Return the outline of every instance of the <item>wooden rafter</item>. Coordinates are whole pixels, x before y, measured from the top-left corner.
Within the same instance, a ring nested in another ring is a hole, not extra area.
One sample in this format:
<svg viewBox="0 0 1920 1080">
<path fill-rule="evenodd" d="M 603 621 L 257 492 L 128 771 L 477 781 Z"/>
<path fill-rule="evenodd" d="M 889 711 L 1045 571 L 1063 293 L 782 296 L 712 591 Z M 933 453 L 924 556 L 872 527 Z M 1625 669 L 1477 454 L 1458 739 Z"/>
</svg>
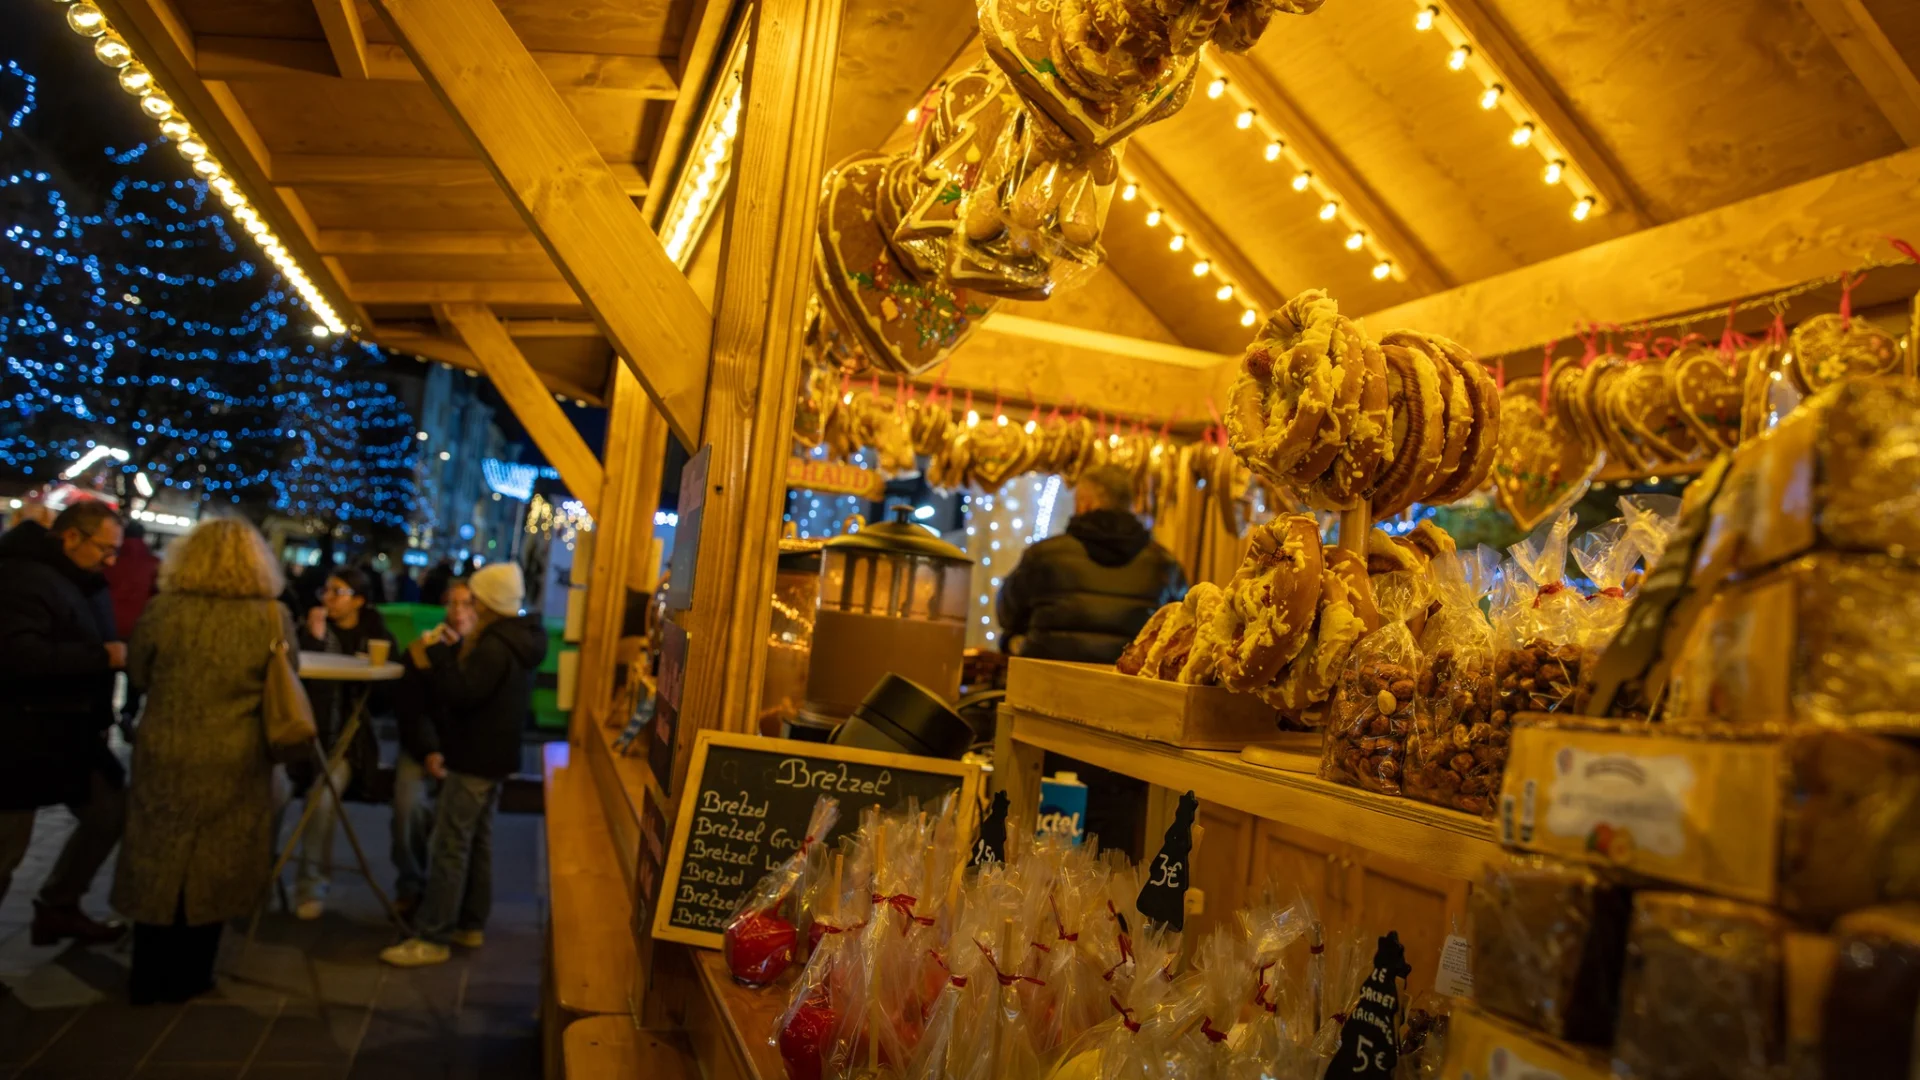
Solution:
<svg viewBox="0 0 1920 1080">
<path fill-rule="evenodd" d="M 1920 80 L 1861 0 L 1801 0 L 1803 5 L 1893 128 L 1908 146 L 1920 145 Z"/>
<path fill-rule="evenodd" d="M 330 229 L 319 229 L 316 234 L 315 247 L 325 255 L 518 255 L 541 253 L 545 250 L 531 232 L 490 231 L 486 232 Z"/>
<path fill-rule="evenodd" d="M 1281 132 L 1294 153 L 1346 204 L 1348 210 L 1366 227 L 1405 274 L 1408 282 L 1422 291 L 1438 291 L 1454 283 L 1403 221 L 1383 202 L 1341 152 L 1321 133 L 1271 77 L 1250 57 L 1215 51 L 1211 57 L 1256 112 L 1271 121 Z"/>
<path fill-rule="evenodd" d="M 322 26 L 325 37 L 340 77 L 350 80 L 364 80 L 369 78 L 367 48 L 364 30 L 354 0 L 313 0 L 314 7 Z"/>
<path fill-rule="evenodd" d="M 1366 316 L 1369 329 L 1376 333 L 1406 326 L 1455 338 L 1483 356 L 1506 355 L 1563 337 L 1585 322 L 1623 323 L 1725 307 L 1729 303 L 1853 269 L 1873 254 L 1892 258 L 1886 236 L 1920 235 L 1920 204 L 1911 195 L 1920 185 L 1920 149 L 1912 149 L 1694 216 L 1625 236 Z"/>
<path fill-rule="evenodd" d="M 272 178 L 276 184 L 305 185 L 331 184 L 425 186 L 458 185 L 491 185 L 494 181 L 485 164 L 477 159 L 295 154 L 276 154 L 271 163 Z M 628 196 L 642 196 L 646 190 L 646 175 L 631 162 L 607 162 L 607 166 Z"/>
<path fill-rule="evenodd" d="M 1181 230 L 1192 237 L 1192 242 L 1222 269 L 1244 298 L 1263 308 L 1277 307 L 1285 297 L 1244 254 L 1212 217 L 1177 184 L 1140 141 L 1136 140 L 1127 147 L 1122 166 L 1145 190 L 1145 197 L 1150 198 L 1169 215 Z"/>
<path fill-rule="evenodd" d="M 303 40 L 204 35 L 198 37 L 198 69 L 204 78 L 238 81 L 257 81 L 335 75 L 335 59 L 326 44 Z M 537 51 L 531 55 L 554 88 L 564 94 L 573 91 L 618 92 L 651 99 L 673 99 L 677 85 L 664 63 L 656 57 Z M 400 46 L 386 43 L 365 44 L 367 78 L 377 81 L 421 82 L 421 76 Z"/>
<path fill-rule="evenodd" d="M 650 160 L 649 189 L 642 208 L 648 222 L 656 225 L 665 211 L 672 182 L 701 111 L 706 85 L 724 45 L 725 32 L 733 6 L 725 0 L 694 0 L 694 9 L 675 61 L 674 82 L 681 90 L 655 140 Z"/>
<path fill-rule="evenodd" d="M 354 284 L 350 291 L 356 302 L 363 304 L 423 304 L 468 302 L 473 303 L 514 305 L 577 306 L 582 302 L 572 286 L 564 281 L 432 281 L 399 280 L 395 281 L 363 281 Z"/>
<path fill-rule="evenodd" d="M 597 514 L 605 478 L 602 466 L 506 330 L 483 304 L 448 304 L 435 307 L 435 317 L 452 328 L 482 366 L 491 381 L 546 458 L 560 474 L 571 493 L 585 505 L 589 514 Z"/>
<path fill-rule="evenodd" d="M 464 343 L 438 332 L 397 325 L 384 325 L 364 338 L 372 343 L 396 353 L 410 355 L 483 375 L 485 368 Z M 545 388 L 552 393 L 594 405 L 604 404 L 606 388 L 577 382 L 564 373 L 536 365 L 535 370 Z"/>
<path fill-rule="evenodd" d="M 564 103 L 491 0 L 374 0 L 376 8 L 495 175 L 501 186 L 619 354 L 630 365 L 684 444 L 694 445 L 704 406 L 712 331 L 711 316 Z"/>
<path fill-rule="evenodd" d="M 197 44 L 187 23 L 167 0 L 101 0 L 100 7 L 196 130 L 293 257 L 349 325 L 366 325 L 369 321 L 325 263 L 273 188 L 265 146 L 226 87 L 202 81 L 196 74 Z"/>
</svg>

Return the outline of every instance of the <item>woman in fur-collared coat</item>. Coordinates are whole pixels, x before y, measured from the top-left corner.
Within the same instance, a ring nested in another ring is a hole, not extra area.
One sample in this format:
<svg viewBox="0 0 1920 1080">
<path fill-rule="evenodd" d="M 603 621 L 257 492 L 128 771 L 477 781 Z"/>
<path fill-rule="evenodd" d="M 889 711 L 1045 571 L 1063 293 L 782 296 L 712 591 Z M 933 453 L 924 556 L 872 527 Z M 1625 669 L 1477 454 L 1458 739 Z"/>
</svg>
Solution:
<svg viewBox="0 0 1920 1080">
<path fill-rule="evenodd" d="M 272 781 L 262 715 L 266 669 L 275 642 L 297 640 L 291 617 L 279 602 L 283 578 L 261 535 L 245 520 L 219 519 L 204 522 L 170 547 L 159 578 L 160 592 L 143 613 L 130 642 L 128 669 L 133 686 L 147 695 L 135 742 L 127 821 L 112 893 L 113 906 L 135 923 L 129 993 L 135 1003 L 182 1001 L 209 990 L 223 922 L 249 914 L 264 895 L 271 861 Z"/>
</svg>

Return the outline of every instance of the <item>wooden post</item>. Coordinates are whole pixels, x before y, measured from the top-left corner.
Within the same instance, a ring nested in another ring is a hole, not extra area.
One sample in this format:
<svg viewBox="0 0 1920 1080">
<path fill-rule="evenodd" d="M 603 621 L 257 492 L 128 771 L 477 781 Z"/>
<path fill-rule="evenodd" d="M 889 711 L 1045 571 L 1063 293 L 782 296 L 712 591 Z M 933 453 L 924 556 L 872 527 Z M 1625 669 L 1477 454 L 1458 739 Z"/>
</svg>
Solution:
<svg viewBox="0 0 1920 1080">
<path fill-rule="evenodd" d="M 1370 502 L 1362 500 L 1357 506 L 1340 511 L 1340 530 L 1337 543 L 1339 549 L 1366 555 L 1368 540 L 1372 527 Z"/>
<path fill-rule="evenodd" d="M 676 765 L 676 789 L 696 727 L 748 732 L 754 726 L 765 665 L 777 544 L 784 504 L 786 459 L 791 455 L 791 421 L 800 368 L 802 322 L 808 293 L 825 135 L 840 31 L 842 0 L 764 0 L 755 6 L 734 183 L 716 299 L 712 365 L 701 441 L 712 448 L 692 607 L 687 616 L 690 644 L 682 707 L 681 759 Z"/>
<path fill-rule="evenodd" d="M 666 434 L 664 420 L 625 364 L 616 363 L 603 463 L 604 480 L 594 524 L 596 535 L 588 577 L 586 625 L 581 650 L 579 673 L 570 729 L 574 741 L 593 736 L 589 725 L 603 721 L 613 685 L 616 645 L 621 634 L 634 548 L 650 546 L 652 515 L 658 503 Z"/>
</svg>

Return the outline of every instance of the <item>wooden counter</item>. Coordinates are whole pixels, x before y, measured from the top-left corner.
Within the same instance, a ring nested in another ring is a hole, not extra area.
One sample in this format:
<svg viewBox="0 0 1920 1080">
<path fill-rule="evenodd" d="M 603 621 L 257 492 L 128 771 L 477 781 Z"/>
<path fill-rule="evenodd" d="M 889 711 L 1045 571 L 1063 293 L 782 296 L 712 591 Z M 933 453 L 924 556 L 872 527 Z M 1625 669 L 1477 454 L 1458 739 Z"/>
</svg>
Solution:
<svg viewBox="0 0 1920 1080">
<path fill-rule="evenodd" d="M 733 981 L 720 952 L 689 947 L 699 988 L 698 998 L 687 1002 L 686 1029 L 695 1056 L 703 1063 L 707 1080 L 785 1080 L 785 1071 L 777 1051 L 768 1040 L 786 1005 L 790 977 L 775 986 L 760 990 L 746 988 Z"/>
</svg>

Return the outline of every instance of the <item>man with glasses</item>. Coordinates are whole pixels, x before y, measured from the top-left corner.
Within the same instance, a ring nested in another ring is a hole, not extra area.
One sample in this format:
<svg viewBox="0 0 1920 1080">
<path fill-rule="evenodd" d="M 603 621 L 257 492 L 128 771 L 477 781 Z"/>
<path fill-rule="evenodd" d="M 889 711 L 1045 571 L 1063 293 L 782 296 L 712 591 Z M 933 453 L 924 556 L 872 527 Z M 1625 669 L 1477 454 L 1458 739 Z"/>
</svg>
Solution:
<svg viewBox="0 0 1920 1080">
<path fill-rule="evenodd" d="M 112 699 L 115 673 L 126 665 L 126 646 L 117 634 L 109 587 L 101 571 L 116 560 L 124 534 L 117 514 L 104 503 L 89 500 L 69 504 L 45 529 L 21 526 L 0 537 L 0 899 L 30 846 L 37 809 L 64 803 L 78 821 L 35 901 L 30 940 L 39 947 L 69 938 L 87 944 L 116 941 L 123 927 L 89 918 L 78 906 L 98 870 L 119 841 L 125 822 L 124 771 L 106 744 L 106 732 L 113 722 Z"/>
</svg>

